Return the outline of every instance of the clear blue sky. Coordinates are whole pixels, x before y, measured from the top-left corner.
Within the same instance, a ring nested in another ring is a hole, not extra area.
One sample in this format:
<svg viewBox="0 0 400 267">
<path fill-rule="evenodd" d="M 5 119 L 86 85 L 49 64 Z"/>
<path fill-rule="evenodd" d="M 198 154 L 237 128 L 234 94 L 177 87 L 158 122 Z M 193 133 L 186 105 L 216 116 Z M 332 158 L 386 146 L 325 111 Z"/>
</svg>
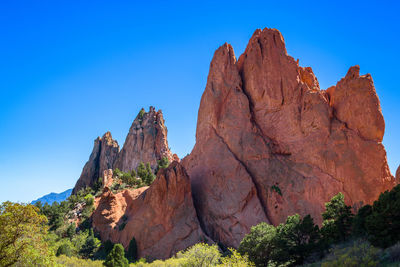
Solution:
<svg viewBox="0 0 400 267">
<path fill-rule="evenodd" d="M 215 50 L 225 42 L 232 44 L 238 57 L 244 50 L 249 39 L 256 28 L 270 27 L 279 29 L 284 36 L 289 54 L 300 59 L 301 66 L 311 66 L 324 89 L 336 83 L 352 65 L 360 64 L 362 73 L 371 73 L 380 99 L 386 122 L 385 144 L 392 174 L 400 163 L 400 92 L 399 79 L 400 7 L 395 1 L 261 1 L 257 2 L 239 1 L 158 2 L 144 1 L 10 1 L 0 2 L 0 201 L 30 201 L 50 192 L 60 192 L 73 187 L 92 149 L 94 139 L 109 130 L 122 146 L 131 123 L 141 107 L 147 108 L 152 105 L 163 110 L 169 132 L 168 140 L 172 150 L 182 157 L 191 151 L 195 141 L 195 130 L 200 97 L 205 87 L 210 61 Z"/>
</svg>

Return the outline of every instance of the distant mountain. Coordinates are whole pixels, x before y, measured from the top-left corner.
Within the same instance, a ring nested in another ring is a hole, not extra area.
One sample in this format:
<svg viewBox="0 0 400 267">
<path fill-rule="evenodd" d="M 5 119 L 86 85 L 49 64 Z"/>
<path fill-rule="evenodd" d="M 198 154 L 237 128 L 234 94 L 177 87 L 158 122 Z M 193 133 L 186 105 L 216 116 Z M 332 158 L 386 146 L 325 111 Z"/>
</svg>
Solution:
<svg viewBox="0 0 400 267">
<path fill-rule="evenodd" d="M 53 192 L 35 200 L 31 202 L 31 204 L 35 204 L 36 202 L 40 201 L 42 204 L 47 203 L 51 205 L 54 201 L 60 202 L 65 200 L 71 195 L 72 189 L 69 189 L 65 191 L 60 193 L 53 193 Z"/>
</svg>

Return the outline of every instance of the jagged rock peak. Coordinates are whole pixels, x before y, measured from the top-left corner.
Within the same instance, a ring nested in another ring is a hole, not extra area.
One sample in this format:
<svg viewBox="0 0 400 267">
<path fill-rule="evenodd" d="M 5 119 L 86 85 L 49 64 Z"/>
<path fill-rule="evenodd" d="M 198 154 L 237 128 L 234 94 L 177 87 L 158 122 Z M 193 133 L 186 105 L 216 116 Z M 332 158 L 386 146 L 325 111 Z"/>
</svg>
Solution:
<svg viewBox="0 0 400 267">
<path fill-rule="evenodd" d="M 107 131 L 103 136 L 102 138 L 98 137 L 99 140 L 103 140 L 103 142 L 105 142 L 108 146 L 119 147 L 118 142 L 112 138 L 111 132 Z"/>
<path fill-rule="evenodd" d="M 370 74 L 359 76 L 359 66 L 351 67 L 345 78 L 327 90 L 320 90 L 318 81 L 310 67 L 302 67 L 287 53 L 283 37 L 277 29 L 255 30 L 242 56 L 236 61 L 232 47 L 226 43 L 217 49 L 211 63 L 206 87 L 201 99 L 196 132 L 196 143 L 191 153 L 181 161 L 191 178 L 194 202 L 200 221 L 206 233 L 217 242 L 236 247 L 252 226 L 261 221 L 266 221 L 275 225 L 285 221 L 287 216 L 297 213 L 304 215 L 309 214 L 321 224 L 321 213 L 325 210 L 324 203 L 339 192 L 343 192 L 347 203 L 355 208 L 377 199 L 380 193 L 393 187 L 397 182 L 389 171 L 385 150 L 381 142 L 384 132 L 384 122 L 379 101 Z"/>
<path fill-rule="evenodd" d="M 99 137 L 95 139 L 93 149 L 88 161 L 85 165 L 82 171 L 81 175 L 76 184 L 73 190 L 72 194 L 74 194 L 83 188 L 92 186 L 101 176 L 105 170 L 113 168 L 113 164 L 117 157 L 119 152 L 119 146 L 117 141 L 113 139 L 110 132 L 106 132 L 103 137 Z"/>
<path fill-rule="evenodd" d="M 399 181 L 400 179 L 400 164 L 396 172 L 396 180 Z"/>
<path fill-rule="evenodd" d="M 173 161 L 174 158 L 169 148 L 167 138 L 167 130 L 161 109 L 157 111 L 151 106 L 147 112 L 142 108 L 133 122 L 131 126 L 122 149 L 118 156 L 114 167 L 124 171 L 129 171 L 137 167 L 141 162 L 150 163 L 153 169 L 157 167 L 157 160 L 161 160 L 165 156 L 169 161 Z"/>
</svg>

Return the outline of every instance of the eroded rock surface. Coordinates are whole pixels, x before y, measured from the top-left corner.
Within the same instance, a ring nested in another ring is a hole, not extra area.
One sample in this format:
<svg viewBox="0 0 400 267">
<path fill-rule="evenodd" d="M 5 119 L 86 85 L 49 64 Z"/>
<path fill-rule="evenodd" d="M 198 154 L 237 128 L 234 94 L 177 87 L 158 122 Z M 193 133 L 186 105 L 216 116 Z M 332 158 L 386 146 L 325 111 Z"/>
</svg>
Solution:
<svg viewBox="0 0 400 267">
<path fill-rule="evenodd" d="M 77 182 L 73 190 L 72 194 L 74 194 L 80 190 L 86 187 L 91 187 L 107 169 L 112 169 L 114 162 L 118 156 L 119 150 L 119 146 L 117 142 L 112 137 L 111 132 L 107 132 L 100 138 L 99 136 L 94 142 L 94 146 L 91 154 L 88 161 L 85 165 L 82 172 L 80 177 Z"/>
<path fill-rule="evenodd" d="M 400 166 L 399 166 L 396 172 L 396 180 L 399 181 L 400 177 Z"/>
<path fill-rule="evenodd" d="M 92 215 L 93 226 L 99 233 L 103 241 L 110 240 L 115 243 L 121 243 L 126 249 L 134 236 L 138 246 L 139 257 L 160 258 L 164 259 L 183 249 L 207 238 L 201 229 L 193 203 L 191 189 L 190 180 L 183 167 L 177 162 L 172 162 L 168 168 L 159 171 L 156 179 L 150 186 L 134 190 L 125 190 L 114 195 L 107 186 L 100 197 L 96 199 L 96 209 Z"/>
<path fill-rule="evenodd" d="M 303 215 L 310 214 L 320 224 L 325 202 L 339 192 L 343 192 L 347 203 L 355 207 L 372 202 L 384 191 L 393 187 L 396 182 L 388 168 L 385 150 L 381 142 L 384 134 L 384 122 L 379 101 L 370 74 L 359 76 L 359 66 L 351 67 L 347 75 L 334 86 L 326 90 L 320 90 L 318 81 L 310 67 L 303 68 L 287 54 L 283 38 L 279 31 L 272 29 L 256 30 L 245 51 L 237 62 L 231 45 L 225 44 L 216 51 L 212 60 L 206 88 L 201 100 L 198 116 L 195 146 L 191 154 L 182 160 L 191 180 L 195 206 L 204 230 L 210 237 L 227 245 L 236 247 L 252 226 L 261 221 L 266 221 L 275 225 L 285 221 L 287 216 L 297 213 Z"/>
<path fill-rule="evenodd" d="M 149 112 L 145 112 L 143 108 L 133 122 L 122 148 L 115 163 L 114 168 L 118 168 L 123 171 L 130 171 L 137 168 L 138 165 L 142 162 L 149 163 L 154 170 L 157 166 L 157 160 L 161 160 L 164 156 L 172 163 L 173 156 L 168 146 L 167 137 L 167 131 L 161 110 L 155 111 L 154 107 L 150 107 Z"/>
</svg>

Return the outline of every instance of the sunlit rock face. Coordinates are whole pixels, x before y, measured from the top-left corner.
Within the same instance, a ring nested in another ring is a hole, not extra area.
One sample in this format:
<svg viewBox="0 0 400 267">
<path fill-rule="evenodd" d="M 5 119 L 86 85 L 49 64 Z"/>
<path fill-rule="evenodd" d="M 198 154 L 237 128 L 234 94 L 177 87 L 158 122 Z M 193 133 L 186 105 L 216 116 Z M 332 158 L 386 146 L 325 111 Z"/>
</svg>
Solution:
<svg viewBox="0 0 400 267">
<path fill-rule="evenodd" d="M 83 188 L 92 186 L 101 177 L 105 170 L 119 168 L 120 170 L 128 172 L 136 168 L 142 162 L 146 164 L 149 163 L 154 171 L 156 169 L 158 161 L 165 157 L 171 162 L 174 160 L 179 161 L 178 155 L 172 155 L 167 142 L 167 131 L 161 110 L 156 111 L 154 107 L 150 107 L 147 113 L 143 108 L 133 122 L 131 126 L 122 149 L 120 152 L 118 142 L 113 140 L 110 132 L 107 132 L 102 138 L 98 137 L 95 141 L 93 149 L 88 161 L 84 167 L 80 177 L 77 182 L 73 191 L 73 194 Z"/>
<path fill-rule="evenodd" d="M 198 116 L 195 146 L 190 155 L 181 160 L 191 179 L 194 202 L 203 229 L 210 237 L 229 246 L 237 247 L 243 236 L 249 232 L 251 226 L 263 221 L 276 225 L 284 221 L 290 215 L 297 213 L 303 215 L 310 214 L 320 224 L 325 202 L 339 192 L 343 192 L 347 203 L 355 208 L 367 203 L 371 203 L 384 191 L 393 187 L 397 183 L 389 170 L 382 141 L 385 126 L 379 101 L 370 74 L 360 75 L 358 66 L 351 67 L 345 77 L 327 90 L 320 90 L 318 81 L 310 67 L 301 67 L 298 62 L 287 54 L 283 37 L 279 31 L 274 29 L 255 30 L 245 51 L 237 61 L 232 47 L 228 44 L 221 46 L 215 53 L 211 63 L 206 87 L 201 100 Z"/>
<path fill-rule="evenodd" d="M 118 168 L 123 171 L 130 171 L 137 168 L 137 167 L 141 162 L 148 163 L 155 169 L 157 165 L 157 160 L 160 160 L 164 157 L 168 158 L 169 162 L 173 160 L 173 156 L 168 146 L 167 137 L 167 131 L 161 110 L 156 111 L 154 107 L 150 107 L 149 112 L 145 112 L 142 110 L 134 120 L 125 141 L 123 148 L 122 148 L 114 165 L 115 168 Z"/>
</svg>

